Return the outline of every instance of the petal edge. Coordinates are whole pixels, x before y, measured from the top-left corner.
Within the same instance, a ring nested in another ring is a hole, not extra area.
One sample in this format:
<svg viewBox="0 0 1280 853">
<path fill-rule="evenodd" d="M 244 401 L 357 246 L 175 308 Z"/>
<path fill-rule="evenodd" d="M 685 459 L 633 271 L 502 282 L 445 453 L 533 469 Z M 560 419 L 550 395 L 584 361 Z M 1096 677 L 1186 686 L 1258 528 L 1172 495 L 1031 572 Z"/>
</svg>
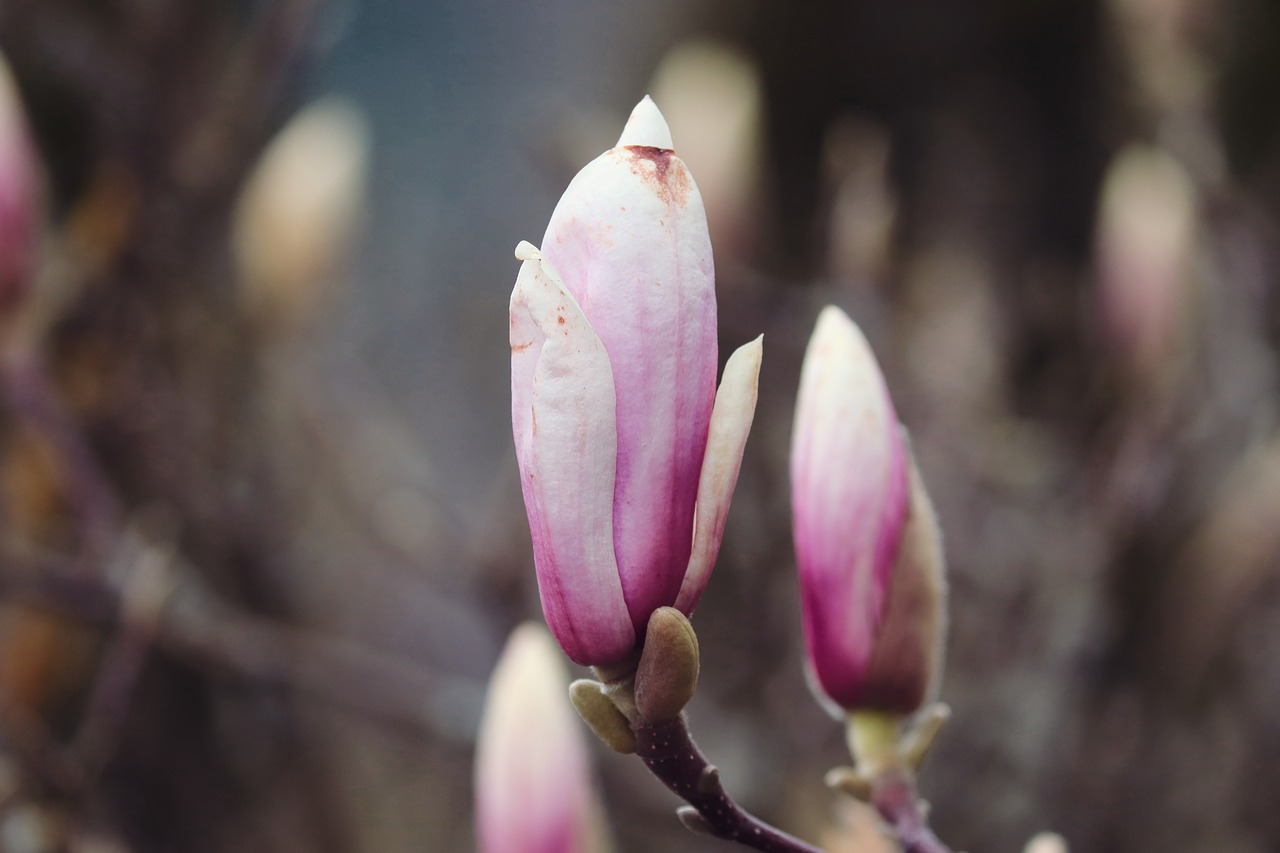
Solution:
<svg viewBox="0 0 1280 853">
<path fill-rule="evenodd" d="M 740 470 L 742 457 L 753 420 L 758 397 L 758 380 L 762 357 L 762 335 L 732 353 L 727 362 L 720 387 L 715 399 L 699 481 L 691 556 L 674 606 L 687 615 L 695 608 L 708 581 L 720 548 L 725 522 Z"/>
<path fill-rule="evenodd" d="M 516 252 L 524 259 L 511 300 L 512 386 L 513 426 L 522 487 L 531 531 L 539 590 L 546 621 L 569 658 L 584 665 L 613 663 L 629 653 L 637 641 L 623 596 L 613 548 L 613 508 L 617 447 L 614 382 L 607 352 L 582 311 L 549 263 L 530 244 L 522 243 Z"/>
</svg>

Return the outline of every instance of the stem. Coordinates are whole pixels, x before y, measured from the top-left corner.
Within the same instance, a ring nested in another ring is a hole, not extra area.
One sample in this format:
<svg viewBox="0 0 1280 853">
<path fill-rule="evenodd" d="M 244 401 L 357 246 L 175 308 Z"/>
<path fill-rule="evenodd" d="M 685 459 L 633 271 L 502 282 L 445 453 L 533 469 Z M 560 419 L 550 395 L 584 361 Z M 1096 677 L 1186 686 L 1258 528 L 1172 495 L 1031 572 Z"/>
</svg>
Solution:
<svg viewBox="0 0 1280 853">
<path fill-rule="evenodd" d="M 950 711 L 944 704 L 936 703 L 923 710 L 908 727 L 904 738 L 901 717 L 895 714 L 876 711 L 859 711 L 848 714 L 846 734 L 849 747 L 861 777 L 870 783 L 870 803 L 885 821 L 905 853 L 951 853 L 950 849 L 937 838 L 928 825 L 926 814 L 918 795 L 915 770 Z"/>
<path fill-rule="evenodd" d="M 914 775 L 904 768 L 887 771 L 873 782 L 871 803 L 889 825 L 905 853 L 951 853 L 950 849 L 937 838 L 928 825 L 917 795 Z"/>
<path fill-rule="evenodd" d="M 683 713 L 676 718 L 655 722 L 639 722 L 635 727 L 637 742 L 636 752 L 651 772 L 671 790 L 698 811 L 713 836 L 768 853 L 823 853 L 820 849 L 784 833 L 760 820 L 744 810 L 728 796 L 721 785 L 717 769 L 708 763 L 691 738 Z M 933 848 L 917 848 L 926 852 Z"/>
</svg>

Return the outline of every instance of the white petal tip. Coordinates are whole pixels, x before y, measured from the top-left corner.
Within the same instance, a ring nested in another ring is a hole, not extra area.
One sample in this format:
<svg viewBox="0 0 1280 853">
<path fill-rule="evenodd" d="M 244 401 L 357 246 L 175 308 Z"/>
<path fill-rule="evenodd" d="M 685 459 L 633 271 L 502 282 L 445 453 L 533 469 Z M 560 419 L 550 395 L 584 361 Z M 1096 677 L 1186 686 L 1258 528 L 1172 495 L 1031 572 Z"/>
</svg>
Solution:
<svg viewBox="0 0 1280 853">
<path fill-rule="evenodd" d="M 856 353 L 858 358 L 870 358 L 874 362 L 870 345 L 860 327 L 841 309 L 834 305 L 827 305 L 819 314 L 811 339 L 811 345 L 823 349 L 836 347 L 847 352 Z"/>
<path fill-rule="evenodd" d="M 835 305 L 827 305 L 820 312 L 815 328 L 838 324 L 845 327 L 853 325 L 852 321 L 844 311 Z"/>
<path fill-rule="evenodd" d="M 517 260 L 524 261 L 538 259 L 542 257 L 539 249 L 529 242 L 522 240 L 517 246 L 514 253 Z"/>
<path fill-rule="evenodd" d="M 750 365 L 753 372 L 758 375 L 762 359 L 763 347 L 763 334 L 754 339 L 738 347 L 731 355 L 726 365 L 725 374 L 728 375 L 732 365 L 736 370 L 738 364 Z"/>
<path fill-rule="evenodd" d="M 673 150 L 673 143 L 669 127 L 664 117 L 652 99 L 647 95 L 635 107 L 617 143 L 617 147 L 632 146 L 652 147 L 667 150 Z"/>
</svg>

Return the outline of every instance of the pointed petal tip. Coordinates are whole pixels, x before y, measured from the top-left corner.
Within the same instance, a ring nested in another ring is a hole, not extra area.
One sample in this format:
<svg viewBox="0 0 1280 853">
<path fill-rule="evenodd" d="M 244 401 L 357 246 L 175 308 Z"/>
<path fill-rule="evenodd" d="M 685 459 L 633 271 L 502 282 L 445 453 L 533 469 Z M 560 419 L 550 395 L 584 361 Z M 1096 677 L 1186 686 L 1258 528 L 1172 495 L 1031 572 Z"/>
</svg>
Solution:
<svg viewBox="0 0 1280 853">
<path fill-rule="evenodd" d="M 520 241 L 515 250 L 514 255 L 517 260 L 524 261 L 542 258 L 540 250 L 527 240 Z"/>
<path fill-rule="evenodd" d="M 738 347 L 727 360 L 720 388 L 734 394 L 749 392 L 754 398 L 763 356 L 763 334 L 751 341 Z"/>
<path fill-rule="evenodd" d="M 617 143 L 617 147 L 638 146 L 657 148 L 665 150 L 673 150 L 673 144 L 669 126 L 655 102 L 646 94 L 633 110 Z"/>
<path fill-rule="evenodd" d="M 855 322 L 842 309 L 835 305 L 827 305 L 821 311 L 815 324 L 814 338 L 821 333 L 826 334 L 836 330 L 858 329 Z"/>
</svg>

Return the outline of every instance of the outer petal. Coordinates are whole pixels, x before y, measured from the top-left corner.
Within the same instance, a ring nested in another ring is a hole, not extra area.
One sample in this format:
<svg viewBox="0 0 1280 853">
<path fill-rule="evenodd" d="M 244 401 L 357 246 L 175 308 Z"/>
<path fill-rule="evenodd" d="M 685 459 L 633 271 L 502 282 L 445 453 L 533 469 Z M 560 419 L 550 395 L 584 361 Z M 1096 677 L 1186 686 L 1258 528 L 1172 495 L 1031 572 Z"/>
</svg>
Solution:
<svg viewBox="0 0 1280 853">
<path fill-rule="evenodd" d="M 525 502 L 531 530 L 539 588 L 546 621 L 568 656 L 586 666 L 616 662 L 631 651 L 637 639 L 626 609 L 614 555 L 612 523 L 616 449 L 613 379 L 605 349 L 560 279 L 532 245 L 521 242 L 516 256 L 524 261 L 511 299 L 510 324 L 513 428 Z"/>
<path fill-rule="evenodd" d="M 586 848 L 584 836 L 591 817 L 592 796 L 586 752 L 577 720 L 564 696 L 568 680 L 552 641 L 540 627 L 527 623 L 514 631 L 492 676 L 478 738 L 475 777 L 477 833 L 479 853 L 580 853 Z"/>
<path fill-rule="evenodd" d="M 39 166 L 23 106 L 7 65 L 0 56 L 0 319 L 8 319 L 25 298 L 31 287 L 38 248 L 38 228 L 41 200 Z"/>
<path fill-rule="evenodd" d="M 684 163 L 666 146 L 665 123 L 651 102 L 642 102 L 623 136 L 624 147 L 612 149 L 585 167 L 572 181 L 553 214 L 542 244 L 546 258 L 559 270 L 609 354 L 617 396 L 617 478 L 613 517 L 616 555 L 628 608 L 639 631 L 654 608 L 673 603 L 678 593 L 690 555 L 694 506 L 715 390 L 716 352 L 714 277 L 711 249 L 701 198 Z"/>
<path fill-rule="evenodd" d="M 898 551 L 907 510 L 907 469 L 900 428 L 879 369 L 862 333 L 840 310 L 830 306 L 822 312 L 805 356 L 792 442 L 791 469 L 794 536 L 802 595 L 806 644 L 812 669 L 822 689 L 838 704 L 849 709 L 858 705 L 884 611 L 891 567 Z"/>
<path fill-rule="evenodd" d="M 882 622 L 859 699 L 859 707 L 904 713 L 911 713 L 920 708 L 936 691 L 942 668 L 946 618 L 945 607 L 947 592 L 941 536 L 933 506 L 915 464 L 909 463 L 909 514 L 894 565 Z"/>
<path fill-rule="evenodd" d="M 701 470 L 695 514 L 694 535 L 689 563 L 675 606 L 686 614 L 692 613 L 708 581 L 721 545 L 725 521 L 738 476 L 745 445 L 753 420 L 758 394 L 758 380 L 762 354 L 762 336 L 736 350 L 729 358 L 712 413 L 706 451 Z"/>
</svg>

